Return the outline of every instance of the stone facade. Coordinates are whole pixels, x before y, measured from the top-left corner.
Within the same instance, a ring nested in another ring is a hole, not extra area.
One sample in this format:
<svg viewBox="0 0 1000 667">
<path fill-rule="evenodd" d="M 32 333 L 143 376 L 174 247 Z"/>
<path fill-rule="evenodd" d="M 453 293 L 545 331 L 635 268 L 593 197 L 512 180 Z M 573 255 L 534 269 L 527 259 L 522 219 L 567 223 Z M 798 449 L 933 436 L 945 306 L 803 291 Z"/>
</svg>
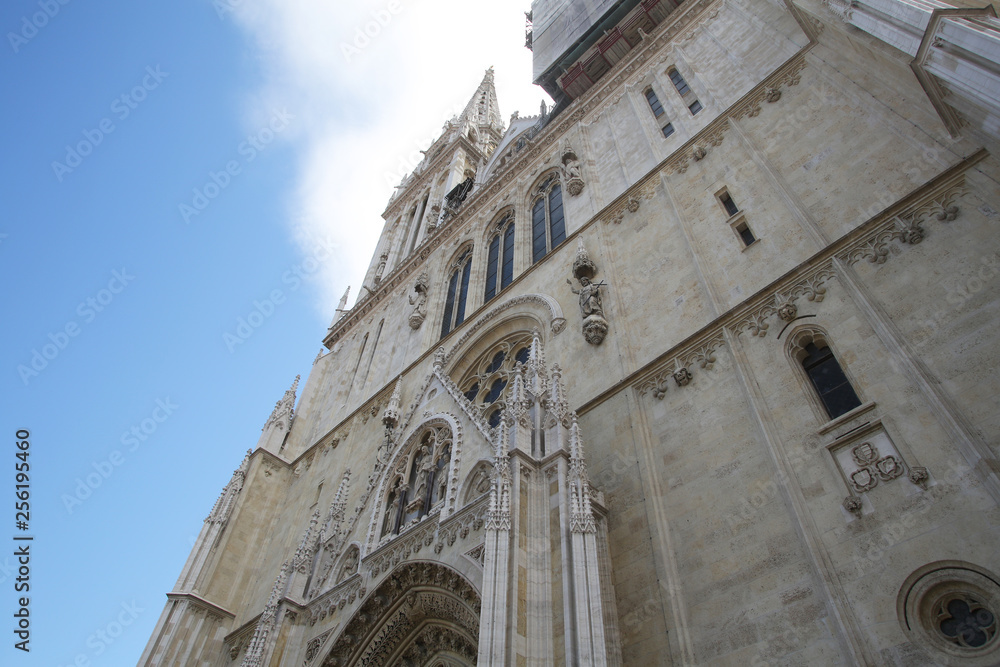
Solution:
<svg viewBox="0 0 1000 667">
<path fill-rule="evenodd" d="M 1000 426 L 997 331 L 1000 320 L 1000 163 L 996 162 L 1000 23 L 988 10 L 955 9 L 933 0 L 691 0 L 681 3 L 618 2 L 617 24 L 576 42 L 557 94 L 556 108 L 503 124 L 489 71 L 462 115 L 452 121 L 386 207 L 383 233 L 355 307 L 342 303 L 304 386 L 287 391 L 210 514 L 139 664 L 143 665 L 954 665 L 1000 664 Z M 535 0 L 535 17 L 566 11 L 571 1 Z"/>
</svg>

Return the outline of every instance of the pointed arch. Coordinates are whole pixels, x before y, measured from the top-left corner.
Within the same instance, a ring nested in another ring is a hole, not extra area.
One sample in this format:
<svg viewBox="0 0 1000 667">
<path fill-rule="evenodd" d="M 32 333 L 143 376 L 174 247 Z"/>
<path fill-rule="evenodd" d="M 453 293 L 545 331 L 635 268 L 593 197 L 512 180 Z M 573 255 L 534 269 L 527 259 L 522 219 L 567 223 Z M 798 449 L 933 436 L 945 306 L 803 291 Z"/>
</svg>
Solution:
<svg viewBox="0 0 1000 667">
<path fill-rule="evenodd" d="M 471 272 L 473 245 L 471 241 L 462 245 L 455 254 L 454 258 L 448 265 L 444 310 L 442 317 L 441 335 L 442 339 L 464 322 L 465 317 Z"/>
<path fill-rule="evenodd" d="M 494 468 L 493 463 L 486 459 L 480 459 L 473 467 L 462 486 L 460 506 L 463 507 L 476 500 L 489 492 Z"/>
<path fill-rule="evenodd" d="M 375 590 L 370 593 L 344 627 L 321 664 L 330 667 L 353 667 L 360 664 L 435 664 L 438 659 L 448 665 L 475 665 L 477 656 L 481 602 L 480 593 L 471 582 L 455 570 L 442 564 L 429 562 L 407 562 L 394 569 Z"/>
<path fill-rule="evenodd" d="M 536 263 L 562 243 L 567 238 L 565 216 L 563 204 L 561 173 L 557 167 L 543 173 L 535 182 L 529 191 L 527 206 L 530 213 L 531 241 L 531 263 Z"/>
<path fill-rule="evenodd" d="M 443 361 L 446 365 L 452 362 L 460 351 L 464 358 L 469 352 L 467 348 L 470 340 L 479 339 L 483 328 L 489 326 L 491 331 L 502 326 L 506 326 L 515 319 L 533 323 L 526 325 L 528 331 L 537 326 L 542 331 L 549 330 L 553 336 L 558 334 L 564 329 L 566 321 L 558 301 L 546 294 L 535 293 L 518 295 L 501 302 L 478 317 L 474 324 L 467 328 L 465 332 L 446 353 Z M 451 368 L 449 374 L 455 369 Z"/>
<path fill-rule="evenodd" d="M 449 516 L 455 509 L 461 459 L 463 430 L 461 424 L 455 416 L 446 412 L 431 416 L 410 430 L 393 452 L 381 476 L 376 494 L 377 503 L 373 509 L 366 542 L 366 552 L 370 553 L 381 540 L 390 540 L 404 532 L 415 519 L 419 521 L 422 517 L 439 510 L 441 518 Z M 421 481 L 427 485 L 423 490 L 423 496 L 418 497 L 417 486 Z M 434 434 L 430 442 L 424 439 L 428 434 Z M 424 480 L 417 479 L 424 472 Z"/>
<path fill-rule="evenodd" d="M 487 259 L 485 283 L 484 303 L 488 302 L 513 282 L 515 245 L 515 215 L 513 207 L 509 206 L 499 212 L 486 228 L 483 241 L 487 251 Z"/>
<path fill-rule="evenodd" d="M 863 404 L 855 382 L 851 380 L 846 367 L 840 361 L 843 357 L 836 352 L 825 330 L 813 324 L 806 324 L 793 329 L 785 344 L 785 351 L 818 417 L 824 422 L 841 416 Z"/>
</svg>

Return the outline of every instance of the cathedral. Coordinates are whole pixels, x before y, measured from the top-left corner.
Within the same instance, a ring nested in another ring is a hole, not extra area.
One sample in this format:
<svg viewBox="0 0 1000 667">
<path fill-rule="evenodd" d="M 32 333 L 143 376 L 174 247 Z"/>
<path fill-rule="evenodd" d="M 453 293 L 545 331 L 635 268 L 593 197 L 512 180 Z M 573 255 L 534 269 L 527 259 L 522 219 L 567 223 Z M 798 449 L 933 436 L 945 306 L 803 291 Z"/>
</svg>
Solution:
<svg viewBox="0 0 1000 667">
<path fill-rule="evenodd" d="M 264 667 L 636 665 L 859 665 L 984 667 L 1000 663 L 1000 353 L 1000 94 L 1000 25 L 993 5 L 935 0 L 533 0 L 526 30 L 535 80 L 555 101 L 538 115 L 501 115 L 491 70 L 383 209 L 384 227 L 353 308 L 343 298 L 307 379 L 287 389 L 207 517 L 140 660 L 142 666 Z"/>
</svg>

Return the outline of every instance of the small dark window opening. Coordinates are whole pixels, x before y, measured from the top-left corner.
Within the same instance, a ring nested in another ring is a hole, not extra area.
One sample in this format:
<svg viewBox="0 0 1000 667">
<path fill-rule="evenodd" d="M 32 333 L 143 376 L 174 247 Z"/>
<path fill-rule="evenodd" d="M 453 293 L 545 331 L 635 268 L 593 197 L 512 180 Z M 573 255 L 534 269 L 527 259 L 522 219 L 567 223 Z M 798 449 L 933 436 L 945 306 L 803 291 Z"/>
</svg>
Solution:
<svg viewBox="0 0 1000 667">
<path fill-rule="evenodd" d="M 668 73 L 679 94 L 683 96 L 690 92 L 690 89 L 687 83 L 676 69 L 671 69 Z"/>
<path fill-rule="evenodd" d="M 811 342 L 804 347 L 807 356 L 802 359 L 802 365 L 821 400 L 830 418 L 834 419 L 861 405 L 861 402 L 828 345 L 818 349 L 815 343 Z"/>
<path fill-rule="evenodd" d="M 645 95 L 652 111 L 657 118 L 664 114 L 664 110 L 654 91 L 651 88 L 646 90 Z"/>
<path fill-rule="evenodd" d="M 692 115 L 695 115 L 703 109 L 702 105 L 699 100 L 695 100 L 695 102 L 690 105 L 689 109 Z"/>
<path fill-rule="evenodd" d="M 724 191 L 719 197 L 720 202 L 722 203 L 727 213 L 730 217 L 738 213 L 739 209 L 729 194 L 730 193 Z"/>
<path fill-rule="evenodd" d="M 754 243 L 756 239 L 749 227 L 744 221 L 735 227 L 735 229 L 746 247 Z"/>
<path fill-rule="evenodd" d="M 667 123 L 666 125 L 662 127 L 662 132 L 664 137 L 669 137 L 673 134 L 675 130 L 671 123 Z"/>
</svg>

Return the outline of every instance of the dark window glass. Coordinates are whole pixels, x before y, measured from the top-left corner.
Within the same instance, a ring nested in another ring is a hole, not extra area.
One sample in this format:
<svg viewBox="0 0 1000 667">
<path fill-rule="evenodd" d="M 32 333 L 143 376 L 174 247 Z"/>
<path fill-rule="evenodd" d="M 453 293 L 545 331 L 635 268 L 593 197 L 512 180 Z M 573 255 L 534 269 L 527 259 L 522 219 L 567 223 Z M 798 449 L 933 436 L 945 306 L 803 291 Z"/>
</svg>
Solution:
<svg viewBox="0 0 1000 667">
<path fill-rule="evenodd" d="M 529 347 L 522 348 L 516 353 L 515 358 L 516 362 L 523 364 L 527 364 L 530 357 L 530 349 Z"/>
<path fill-rule="evenodd" d="M 671 123 L 669 123 L 662 127 L 662 132 L 664 137 L 668 137 L 672 135 L 675 131 Z"/>
<path fill-rule="evenodd" d="M 507 383 L 507 380 L 502 378 L 494 381 L 488 392 L 483 398 L 483 402 L 487 405 L 489 405 L 496 401 L 501 395 Z"/>
<path fill-rule="evenodd" d="M 676 69 L 670 69 L 669 75 L 679 94 L 683 96 L 690 92 L 690 89 L 687 83 Z"/>
<path fill-rule="evenodd" d="M 502 414 L 502 410 L 499 408 L 497 408 L 491 412 L 488 418 L 488 423 L 491 428 L 497 427 L 500 423 Z"/>
<path fill-rule="evenodd" d="M 514 238 L 514 226 L 511 222 L 505 230 L 503 238 L 503 257 L 500 282 L 501 289 L 507 286 L 512 282 L 513 274 Z"/>
<path fill-rule="evenodd" d="M 458 269 L 452 273 L 447 292 L 444 315 L 442 325 L 442 338 L 450 332 L 452 325 L 452 317 L 454 306 L 455 297 L 459 275 Z"/>
<path fill-rule="evenodd" d="M 534 204 L 532 218 L 532 231 L 533 263 L 538 261 L 547 253 L 546 242 L 545 217 L 545 198 L 539 198 Z"/>
<path fill-rule="evenodd" d="M 651 88 L 646 90 L 645 95 L 652 111 L 655 117 L 663 115 L 664 111 L 654 91 Z"/>
<path fill-rule="evenodd" d="M 565 227 L 561 194 L 561 189 L 559 185 L 553 186 L 549 196 L 550 216 L 551 240 L 551 247 L 553 249 L 565 240 Z"/>
<path fill-rule="evenodd" d="M 494 236 L 490 243 L 489 249 L 486 281 L 485 298 L 486 301 L 490 300 L 496 293 L 499 246 L 499 236 Z"/>
<path fill-rule="evenodd" d="M 702 105 L 699 100 L 695 100 L 695 102 L 690 105 L 689 109 L 692 115 L 695 115 L 703 109 Z"/>
<path fill-rule="evenodd" d="M 462 270 L 461 287 L 456 309 L 455 325 L 456 327 L 462 323 L 464 319 L 471 266 L 471 261 L 467 260 Z"/>
<path fill-rule="evenodd" d="M 755 242 L 755 238 L 752 232 L 744 222 L 743 224 L 738 225 L 736 229 L 745 245 L 748 246 Z"/>
<path fill-rule="evenodd" d="M 475 402 L 478 393 L 479 387 L 478 382 L 472 385 L 465 393 L 464 391 L 464 396 L 471 402 Z"/>
<path fill-rule="evenodd" d="M 486 375 L 492 373 L 499 369 L 503 363 L 506 357 L 504 351 L 498 351 L 494 356 L 490 363 L 487 367 L 485 371 Z"/>
<path fill-rule="evenodd" d="M 728 215 L 732 216 L 739 212 L 738 207 L 732 199 L 728 192 L 723 192 L 719 197 L 720 201 L 723 205 Z"/>
<path fill-rule="evenodd" d="M 471 248 L 459 258 L 451 275 L 446 296 L 445 310 L 442 325 L 442 337 L 446 336 L 452 329 L 462 323 L 464 319 L 471 265 Z"/>
<path fill-rule="evenodd" d="M 805 348 L 807 355 L 802 361 L 803 367 L 817 392 L 830 418 L 833 419 L 842 415 L 859 406 L 861 402 L 829 347 L 817 348 L 814 343 L 809 343 Z"/>
</svg>

